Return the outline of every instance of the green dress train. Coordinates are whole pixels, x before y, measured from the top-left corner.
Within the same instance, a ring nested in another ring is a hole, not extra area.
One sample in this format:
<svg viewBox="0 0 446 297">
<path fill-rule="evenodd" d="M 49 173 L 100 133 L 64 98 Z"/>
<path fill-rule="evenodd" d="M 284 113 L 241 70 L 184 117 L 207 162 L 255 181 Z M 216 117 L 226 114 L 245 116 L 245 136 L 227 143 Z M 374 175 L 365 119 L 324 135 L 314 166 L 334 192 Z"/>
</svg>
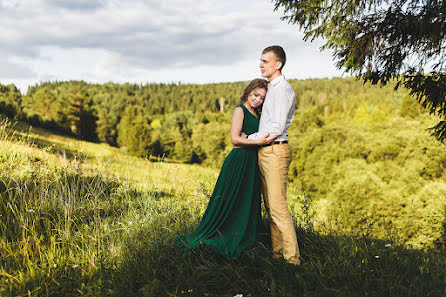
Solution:
<svg viewBox="0 0 446 297">
<path fill-rule="evenodd" d="M 260 184 L 259 177 L 257 147 L 248 147 L 246 148 L 234 148 L 229 154 L 224 162 L 206 210 L 198 227 L 187 235 L 176 238 L 175 244 L 190 249 L 194 248 L 201 244 L 211 246 L 217 253 L 236 259 L 245 248 L 255 243 L 261 218 Z M 244 106 L 240 105 L 244 112 L 242 131 L 248 135 L 258 131 L 259 119 L 249 112 Z"/>
</svg>

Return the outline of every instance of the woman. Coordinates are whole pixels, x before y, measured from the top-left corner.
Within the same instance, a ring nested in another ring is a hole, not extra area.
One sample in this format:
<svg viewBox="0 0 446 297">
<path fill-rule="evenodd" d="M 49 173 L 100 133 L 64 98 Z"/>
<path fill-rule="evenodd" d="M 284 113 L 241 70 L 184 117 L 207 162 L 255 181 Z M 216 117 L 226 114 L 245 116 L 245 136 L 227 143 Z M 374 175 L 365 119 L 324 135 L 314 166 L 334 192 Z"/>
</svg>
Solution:
<svg viewBox="0 0 446 297">
<path fill-rule="evenodd" d="M 257 132 L 259 123 L 259 112 L 267 91 L 267 81 L 263 79 L 253 79 L 245 89 L 241 98 L 240 105 L 234 109 L 231 122 L 231 141 L 234 147 L 224 162 L 212 195 L 201 222 L 197 228 L 192 232 L 176 239 L 176 245 L 181 245 L 191 249 L 201 244 L 210 245 L 217 253 L 236 259 L 245 248 L 255 243 L 258 224 L 261 218 L 260 207 L 260 188 L 258 168 L 257 150 L 258 146 L 270 143 L 274 139 L 269 139 L 267 135 L 261 139 L 256 141 L 241 137 L 242 132 L 247 135 Z"/>
</svg>

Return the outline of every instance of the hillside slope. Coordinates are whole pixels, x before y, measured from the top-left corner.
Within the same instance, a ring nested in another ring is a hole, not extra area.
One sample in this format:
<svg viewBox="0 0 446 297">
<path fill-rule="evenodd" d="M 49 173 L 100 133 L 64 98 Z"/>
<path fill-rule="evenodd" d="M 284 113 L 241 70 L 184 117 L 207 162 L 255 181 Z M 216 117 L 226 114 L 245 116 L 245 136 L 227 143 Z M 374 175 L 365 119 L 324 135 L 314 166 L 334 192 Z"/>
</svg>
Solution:
<svg viewBox="0 0 446 297">
<path fill-rule="evenodd" d="M 427 251 L 404 248 L 395 237 L 377 239 L 373 233 L 359 238 L 345 235 L 327 227 L 315 231 L 311 213 L 306 209 L 305 194 L 293 199 L 300 202 L 299 210 L 294 213 L 303 263 L 299 268 L 271 258 L 268 231 L 260 240 L 259 247 L 246 250 L 238 261 L 224 259 L 204 247 L 192 252 L 184 252 L 173 247 L 173 238 L 191 230 L 197 225 L 218 172 L 201 166 L 170 163 L 162 160 L 152 161 L 129 156 L 118 149 L 99 144 L 82 142 L 37 129 L 30 133 L 21 133 L 20 128 L 28 132 L 27 126 L 16 126 L 15 133 L 4 121 L 0 126 L 0 235 L 0 292 L 2 296 L 80 296 L 233 296 L 238 293 L 247 296 L 438 296 L 444 295 L 445 254 L 434 250 Z"/>
</svg>

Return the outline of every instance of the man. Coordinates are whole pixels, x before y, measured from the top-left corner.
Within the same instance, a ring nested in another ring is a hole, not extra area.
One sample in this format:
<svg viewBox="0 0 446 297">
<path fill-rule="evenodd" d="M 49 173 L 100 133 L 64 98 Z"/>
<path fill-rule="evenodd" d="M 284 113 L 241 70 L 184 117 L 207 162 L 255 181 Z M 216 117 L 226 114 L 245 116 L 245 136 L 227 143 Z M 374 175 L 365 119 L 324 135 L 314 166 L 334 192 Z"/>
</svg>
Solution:
<svg viewBox="0 0 446 297">
<path fill-rule="evenodd" d="M 268 134 L 276 139 L 270 144 L 262 146 L 258 152 L 263 196 L 270 218 L 273 255 L 276 259 L 282 257 L 288 262 L 296 265 L 300 265 L 300 257 L 296 234 L 292 218 L 288 210 L 286 199 L 288 170 L 292 159 L 291 149 L 288 143 L 288 129 L 294 117 L 295 104 L 294 102 L 295 94 L 293 89 L 281 73 L 286 61 L 286 54 L 281 46 L 270 46 L 263 50 L 260 60 L 260 69 L 263 77 L 269 81 L 267 94 L 263 106 L 258 132 L 248 136 L 249 139 L 256 140 Z"/>
</svg>

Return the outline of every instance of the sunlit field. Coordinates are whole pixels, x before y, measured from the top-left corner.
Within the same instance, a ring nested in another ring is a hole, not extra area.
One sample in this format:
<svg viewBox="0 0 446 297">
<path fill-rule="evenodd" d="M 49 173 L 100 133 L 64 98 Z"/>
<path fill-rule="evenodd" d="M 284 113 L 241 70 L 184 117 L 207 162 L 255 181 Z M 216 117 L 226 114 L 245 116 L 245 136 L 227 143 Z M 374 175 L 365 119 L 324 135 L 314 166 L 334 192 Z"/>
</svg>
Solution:
<svg viewBox="0 0 446 297">
<path fill-rule="evenodd" d="M 297 228 L 303 263 L 299 268 L 271 258 L 267 228 L 258 246 L 249 249 L 236 261 L 223 258 L 204 247 L 187 253 L 173 246 L 173 238 L 191 230 L 198 224 L 218 174 L 218 169 L 174 163 L 163 157 L 136 158 L 126 155 L 122 150 L 105 145 L 85 142 L 49 133 L 43 130 L 3 121 L 0 126 L 1 192 L 0 291 L 2 296 L 230 296 L 238 294 L 245 296 L 442 296 L 445 292 L 445 255 L 439 251 L 431 250 L 410 249 L 401 244 L 390 233 L 387 240 L 366 236 L 357 237 L 342 235 L 328 226 L 314 228 L 314 217 L 310 205 L 312 198 L 299 190 L 298 183 L 291 183 L 289 192 L 290 206 Z"/>
</svg>

